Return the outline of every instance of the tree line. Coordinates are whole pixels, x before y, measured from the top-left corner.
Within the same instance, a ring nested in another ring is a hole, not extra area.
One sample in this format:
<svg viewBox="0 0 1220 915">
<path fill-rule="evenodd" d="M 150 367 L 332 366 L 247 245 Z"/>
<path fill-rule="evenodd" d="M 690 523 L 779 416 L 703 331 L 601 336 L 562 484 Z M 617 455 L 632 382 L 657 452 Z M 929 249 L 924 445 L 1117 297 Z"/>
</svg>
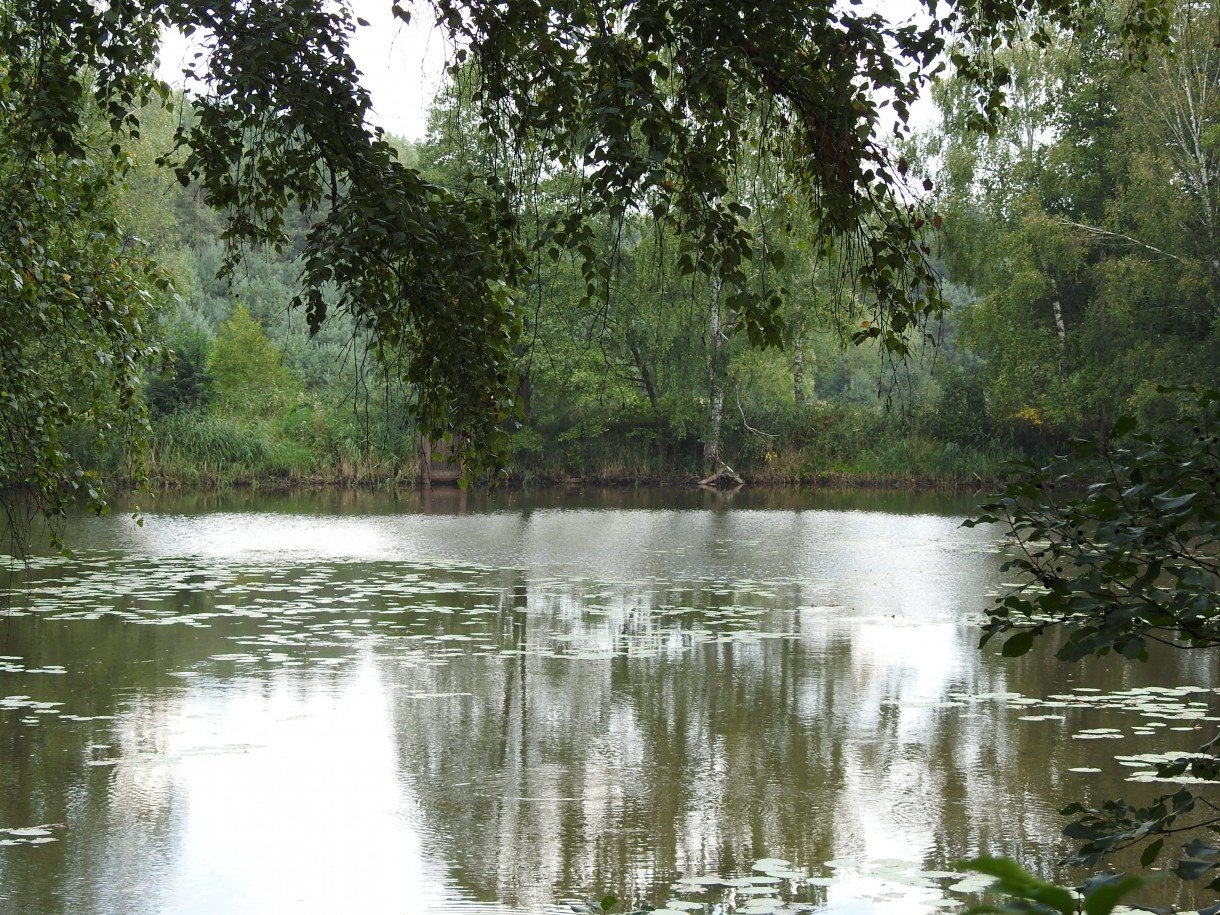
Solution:
<svg viewBox="0 0 1220 915">
<path fill-rule="evenodd" d="M 1074 436 L 1099 436 L 1125 412 L 1153 424 L 1173 418 L 1178 402 L 1157 388 L 1215 376 L 1217 270 L 1213 251 L 1217 183 L 1215 10 L 1185 5 L 1169 23 L 1176 54 L 1134 70 L 1124 53 L 1113 11 L 1097 11 L 1079 34 L 1019 35 L 994 57 L 1011 75 L 1004 118 L 989 131 L 978 128 L 970 80 L 949 74 L 932 87 L 941 123 L 894 141 L 906 169 L 929 176 L 922 205 L 931 214 L 921 234 L 948 309 L 906 351 L 874 328 L 875 297 L 853 279 L 851 246 L 828 238 L 792 200 L 797 188 L 765 155 L 744 155 L 726 180 L 740 222 L 767 250 L 737 263 L 735 281 L 758 299 L 775 296 L 775 347 L 755 347 L 744 309 L 718 278 L 696 268 L 697 252 L 641 205 L 590 215 L 576 247 L 557 242 L 554 215 L 579 207 L 586 176 L 522 156 L 488 132 L 475 96 L 480 75 L 473 65 L 460 66 L 432 109 L 428 138 L 417 144 L 389 137 L 399 160 L 464 203 L 492 196 L 491 176 L 533 170 L 514 190 L 514 230 L 531 260 L 515 300 L 516 337 L 509 354 L 517 414 L 503 421 L 509 472 L 524 479 L 691 480 L 724 465 L 764 481 L 968 481 L 995 477 L 1004 459 L 1048 454 Z M 368 329 L 339 315 L 313 336 L 292 307 L 310 220 L 302 212 L 287 220 L 288 247 L 248 249 L 237 272 L 218 278 L 227 257 L 222 220 L 200 200 L 198 184 L 177 185 L 156 162 L 172 145 L 179 114 L 147 110 L 136 163 L 119 198 L 128 223 L 171 277 L 181 299 L 163 305 L 159 320 L 175 358 L 143 381 L 153 418 L 154 472 L 174 482 L 231 479 L 390 479 L 412 476 L 419 434 L 414 388 L 402 382 L 402 353 L 370 359 Z"/>
<path fill-rule="evenodd" d="M 917 25 L 827 4 L 765 4 L 747 9 L 704 4 L 452 3 L 393 8 L 396 16 L 433 15 L 455 42 L 452 89 L 427 143 L 411 150 L 367 124 L 370 102 L 345 47 L 352 20 L 314 2 L 116 5 L 30 0 L 0 7 L 6 211 L 3 420 L 11 433 L 0 474 L 54 513 L 79 496 L 102 505 L 100 468 L 201 478 L 227 454 L 255 475 L 311 477 L 361 465 L 383 479 L 399 473 L 418 434 L 449 439 L 473 475 L 598 473 L 636 478 L 696 474 L 733 460 L 772 480 L 839 474 L 977 474 L 980 448 L 998 458 L 1012 429 L 990 430 L 970 357 L 956 359 L 957 319 L 947 317 L 934 184 L 909 141 L 909 105 L 947 65 L 955 76 L 963 124 L 996 132 L 1014 69 L 1002 50 L 1017 40 L 1044 46 L 1083 26 L 1088 9 L 1056 0 L 1034 0 L 1010 11 L 963 4 Z M 242 337 L 241 300 L 289 371 L 272 380 L 229 375 L 207 350 L 226 333 Z M 207 51 L 192 67 L 202 89 L 177 103 L 150 73 L 162 27 L 203 34 Z M 1170 32 L 1160 6 L 1137 4 L 1112 13 L 1113 52 L 1137 66 Z M 941 376 L 919 369 L 919 342 L 942 338 Z M 212 392 L 224 406 L 183 419 Z M 877 395 L 900 408 L 883 417 L 872 407 Z M 323 383 L 321 364 L 342 377 Z"/>
</svg>

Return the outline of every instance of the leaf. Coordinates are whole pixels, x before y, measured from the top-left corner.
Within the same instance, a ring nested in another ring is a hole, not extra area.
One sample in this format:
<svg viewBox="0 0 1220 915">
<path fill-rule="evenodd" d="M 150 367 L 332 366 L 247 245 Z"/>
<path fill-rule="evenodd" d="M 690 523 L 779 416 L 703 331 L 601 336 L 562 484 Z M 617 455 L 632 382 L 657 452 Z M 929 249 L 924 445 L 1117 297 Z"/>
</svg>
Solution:
<svg viewBox="0 0 1220 915">
<path fill-rule="evenodd" d="M 1140 858 L 1141 866 L 1147 868 L 1156 860 L 1164 844 L 1164 837 L 1161 837 L 1148 845 L 1143 851 Z"/>
<path fill-rule="evenodd" d="M 997 883 L 990 889 L 1020 899 L 1033 901 L 1063 915 L 1076 915 L 1076 899 L 1070 890 L 1044 881 L 1032 875 L 1011 859 L 984 856 L 959 863 L 955 867 L 976 871 L 997 878 Z"/>
<path fill-rule="evenodd" d="M 1195 880 L 1203 877 L 1219 865 L 1214 861 L 1192 858 L 1186 858 L 1178 861 L 1174 871 L 1177 876 L 1184 880 Z"/>
<path fill-rule="evenodd" d="M 1123 897 L 1144 885 L 1145 880 L 1133 875 L 1114 874 L 1095 879 L 1087 884 L 1084 891 L 1084 910 L 1087 915 L 1110 915 Z"/>
<path fill-rule="evenodd" d="M 1104 835 L 1104 833 L 1082 821 L 1077 821 L 1069 824 L 1063 829 L 1063 833 L 1066 837 L 1087 841 L 1092 841 Z"/>
<path fill-rule="evenodd" d="M 1195 838 L 1184 846 L 1184 850 L 1187 855 L 1192 858 L 1207 859 L 1215 859 L 1220 853 L 1220 848 L 1199 838 Z"/>
<path fill-rule="evenodd" d="M 1001 652 L 1002 656 L 1012 658 L 1019 657 L 1027 653 L 1032 647 L 1034 636 L 1034 630 L 1023 630 L 1010 637 L 1004 644 Z"/>
<path fill-rule="evenodd" d="M 1137 426 L 1137 421 L 1132 415 L 1123 415 L 1115 422 L 1110 431 L 1110 439 L 1119 438 L 1128 434 L 1133 431 Z"/>
<path fill-rule="evenodd" d="M 1180 758 L 1172 762 L 1159 764 L 1155 767 L 1159 778 L 1174 778 L 1184 773 L 1189 765 L 1189 760 Z"/>
<path fill-rule="evenodd" d="M 1191 492 L 1178 496 L 1174 496 L 1169 492 L 1164 492 L 1153 497 L 1152 501 L 1155 506 L 1162 511 L 1171 512 L 1188 505 L 1196 499 L 1200 494 L 1196 492 Z"/>
</svg>

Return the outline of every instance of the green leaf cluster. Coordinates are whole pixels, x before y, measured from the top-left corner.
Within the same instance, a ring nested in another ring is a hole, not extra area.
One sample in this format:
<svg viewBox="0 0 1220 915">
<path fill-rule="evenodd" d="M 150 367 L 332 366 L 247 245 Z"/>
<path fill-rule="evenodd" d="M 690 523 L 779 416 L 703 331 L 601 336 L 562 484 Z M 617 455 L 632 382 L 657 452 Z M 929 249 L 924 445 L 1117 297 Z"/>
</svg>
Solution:
<svg viewBox="0 0 1220 915">
<path fill-rule="evenodd" d="M 1217 393 L 1208 391 L 1198 395 L 1191 417 L 1179 420 L 1172 436 L 1136 432 L 1135 419 L 1121 418 L 1102 445 L 1078 440 L 1071 452 L 1042 467 L 1030 467 L 1013 479 L 999 500 L 983 506 L 983 520 L 1000 520 L 1010 527 L 1019 552 L 1004 568 L 1020 572 L 1026 583 L 1003 597 L 991 609 L 982 644 L 999 635 L 1008 635 L 1003 654 L 1016 657 L 1031 648 L 1033 636 L 1061 628 L 1066 634 L 1058 653 L 1065 661 L 1115 652 L 1132 659 L 1145 659 L 1149 641 L 1196 648 L 1220 646 L 1220 599 L 1217 594 L 1220 546 L 1220 438 L 1213 429 Z"/>
<path fill-rule="evenodd" d="M 30 497 L 35 508 L 53 519 L 80 502 L 99 512 L 107 508 L 105 489 L 81 450 L 130 449 L 133 476 L 140 477 L 140 450 L 149 430 L 140 394 L 142 372 L 161 355 L 148 332 L 157 299 L 168 283 L 138 242 L 126 236 L 117 220 L 116 193 L 128 163 L 113 141 L 114 130 L 128 125 L 126 112 L 149 86 L 142 69 L 133 69 L 155 46 L 156 35 L 136 16 L 128 33 L 114 17 L 87 4 L 64 3 L 45 10 L 10 4 L 0 7 L 0 423 L 0 484 Z M 106 64 L 96 56 L 102 42 L 110 42 Z"/>
<path fill-rule="evenodd" d="M 1005 491 L 966 525 L 1000 522 L 1010 530 L 1017 556 L 1004 566 L 1024 581 L 989 607 L 981 645 L 1003 636 L 1002 655 L 1015 658 L 1031 650 L 1037 636 L 1060 632 L 1058 657 L 1069 661 L 1115 653 L 1132 660 L 1147 660 L 1150 642 L 1185 649 L 1214 649 L 1220 645 L 1220 442 L 1215 429 L 1220 393 L 1208 390 L 1190 395 L 1191 407 L 1163 434 L 1144 433 L 1132 417 L 1120 418 L 1104 443 L 1075 442 L 1072 451 L 1043 467 L 1028 466 L 1016 474 Z M 1093 866 L 1115 851 L 1143 844 L 1141 862 L 1146 868 L 1157 860 L 1169 835 L 1205 829 L 1220 834 L 1220 818 L 1208 798 L 1184 786 L 1142 805 L 1111 799 L 1097 807 L 1075 802 L 1060 812 L 1075 817 L 1064 834 L 1083 843 L 1068 863 Z M 1185 776 L 1204 783 L 1220 781 L 1217 737 L 1194 753 L 1182 754 L 1157 766 L 1158 777 L 1169 780 Z M 1208 888 L 1220 891 L 1220 846 L 1196 836 L 1185 846 L 1174 872 L 1183 879 L 1212 878 Z M 1161 393 L 1181 398 L 1188 392 L 1165 389 Z"/>
</svg>

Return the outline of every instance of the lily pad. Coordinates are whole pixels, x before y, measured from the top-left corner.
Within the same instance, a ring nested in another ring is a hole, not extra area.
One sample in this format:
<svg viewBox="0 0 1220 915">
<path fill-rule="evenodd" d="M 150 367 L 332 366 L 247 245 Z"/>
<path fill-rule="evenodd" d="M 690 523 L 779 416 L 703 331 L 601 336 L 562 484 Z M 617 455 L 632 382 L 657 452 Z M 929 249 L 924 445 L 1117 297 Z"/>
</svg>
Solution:
<svg viewBox="0 0 1220 915">
<path fill-rule="evenodd" d="M 791 867 L 791 862 L 783 859 L 767 858 L 756 860 L 752 865 L 752 870 L 764 872 L 775 869 L 787 869 Z"/>
<path fill-rule="evenodd" d="M 680 883 L 701 886 L 722 886 L 727 885 L 727 880 L 719 875 L 707 874 L 698 876 L 686 878 L 681 878 Z"/>
</svg>

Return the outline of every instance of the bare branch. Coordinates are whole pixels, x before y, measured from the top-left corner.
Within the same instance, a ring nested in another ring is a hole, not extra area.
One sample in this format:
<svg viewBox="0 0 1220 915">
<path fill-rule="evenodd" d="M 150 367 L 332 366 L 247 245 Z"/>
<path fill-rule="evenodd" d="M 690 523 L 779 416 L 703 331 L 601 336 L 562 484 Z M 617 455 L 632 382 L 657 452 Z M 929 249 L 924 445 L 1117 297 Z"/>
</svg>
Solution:
<svg viewBox="0 0 1220 915">
<path fill-rule="evenodd" d="M 1165 257 L 1180 261 L 1180 257 L 1125 234 L 1111 231 L 1061 218 L 1058 224 L 1071 228 L 1077 229 L 1099 238 L 1121 239 Z"/>
</svg>

